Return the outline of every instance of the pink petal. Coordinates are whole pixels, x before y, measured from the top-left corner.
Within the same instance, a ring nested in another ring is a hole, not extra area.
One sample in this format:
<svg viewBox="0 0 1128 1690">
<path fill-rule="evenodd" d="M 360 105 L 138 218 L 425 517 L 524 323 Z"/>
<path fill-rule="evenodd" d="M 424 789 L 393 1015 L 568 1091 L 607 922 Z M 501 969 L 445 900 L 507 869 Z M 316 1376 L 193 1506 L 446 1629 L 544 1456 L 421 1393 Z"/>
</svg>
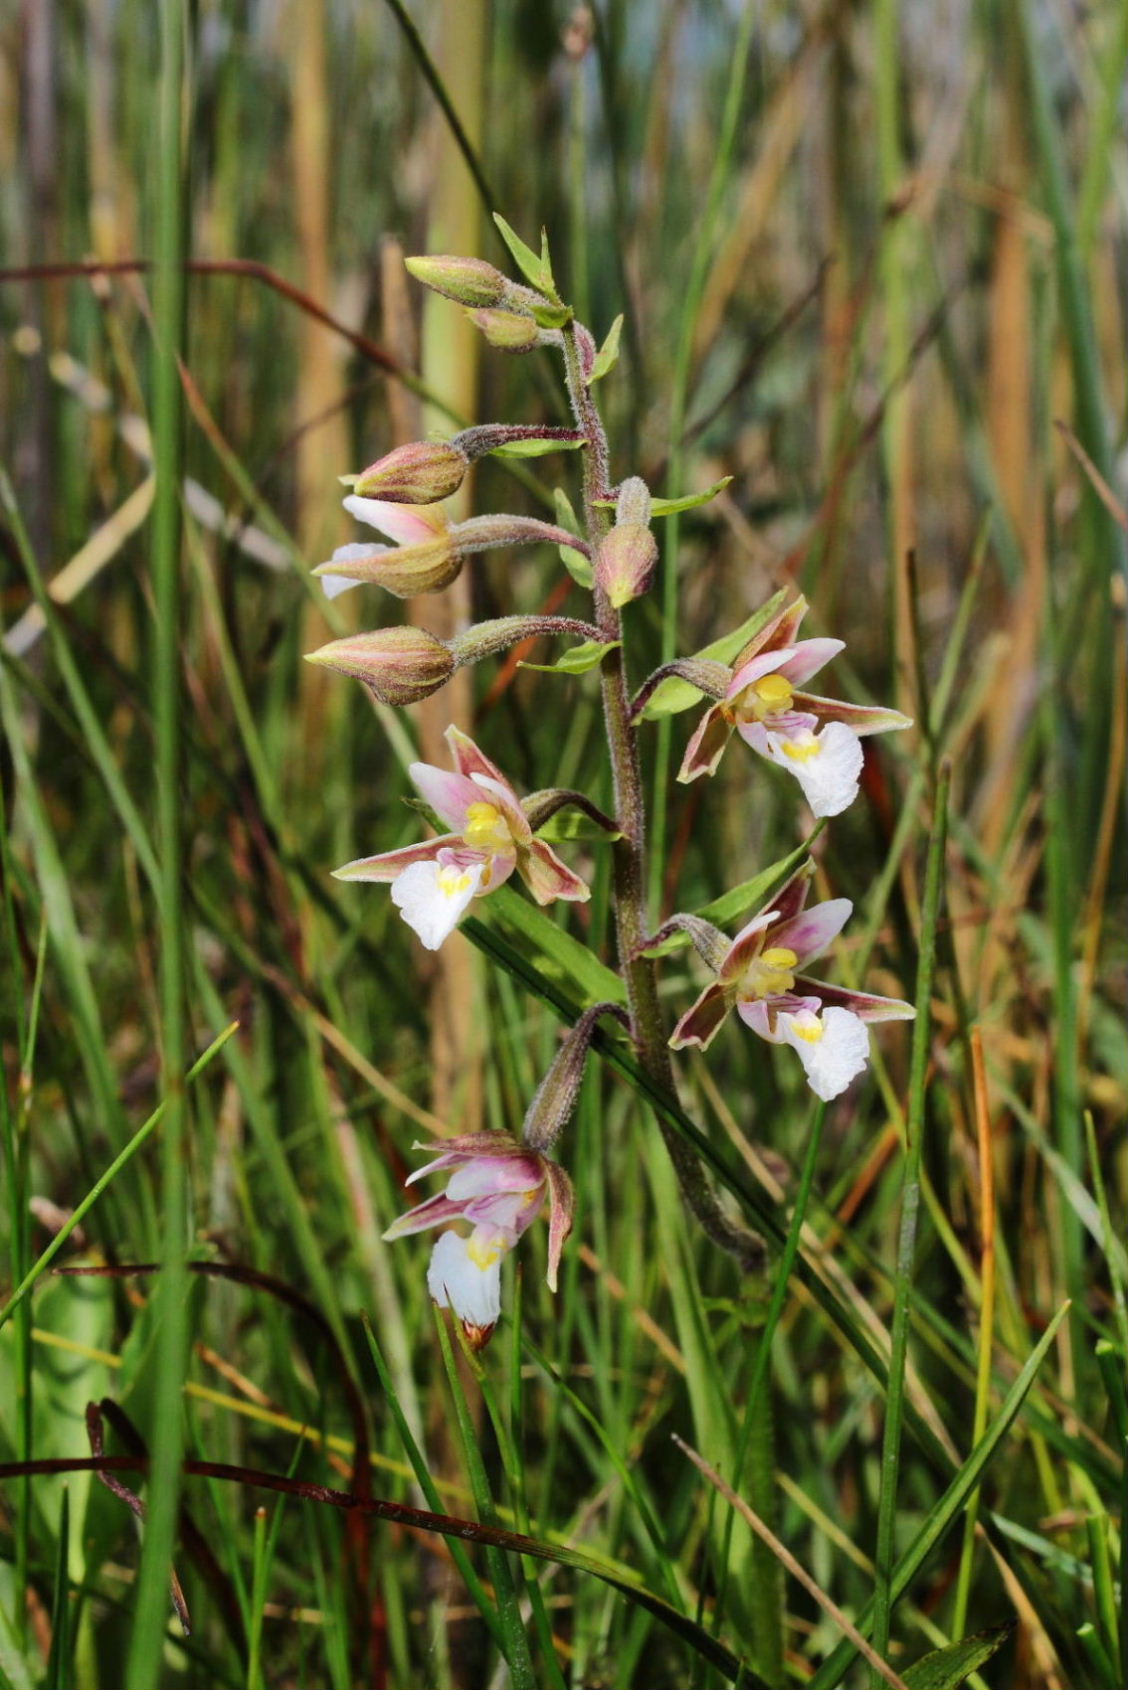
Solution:
<svg viewBox="0 0 1128 1690">
<path fill-rule="evenodd" d="M 369 881 L 385 883 L 393 881 L 408 867 L 415 863 L 438 860 L 439 854 L 444 848 L 461 842 L 458 835 L 446 835 L 401 849 L 367 858 L 357 859 L 332 872 L 335 879 Z"/>
<path fill-rule="evenodd" d="M 703 1050 L 710 1044 L 732 1007 L 731 994 L 720 981 L 714 981 L 707 987 L 678 1023 L 669 1041 L 671 1048 L 677 1049 L 693 1046 Z"/>
<path fill-rule="evenodd" d="M 778 911 L 774 908 L 756 914 L 735 936 L 719 970 L 719 979 L 730 984 L 739 979 L 752 959 L 759 953 L 763 945 L 763 937 L 778 919 Z"/>
<path fill-rule="evenodd" d="M 852 902 L 847 899 L 832 899 L 824 902 L 802 912 L 773 931 L 770 941 L 773 947 L 788 948 L 796 954 L 798 966 L 802 966 L 825 951 L 841 931 L 852 912 Z"/>
<path fill-rule="evenodd" d="M 452 724 L 446 730 L 444 735 L 451 752 L 456 771 L 468 778 L 478 773 L 497 783 L 511 792 L 513 791 L 502 772 L 492 763 L 472 740 Z"/>
<path fill-rule="evenodd" d="M 474 784 L 460 774 L 453 773 L 417 761 L 408 766 L 408 774 L 420 795 L 447 826 L 461 834 L 466 825 L 466 811 L 470 804 L 481 802 L 481 795 Z"/>
<path fill-rule="evenodd" d="M 816 638 L 795 643 L 792 657 L 779 664 L 779 670 L 793 686 L 799 686 L 828 663 L 845 648 L 845 641 L 829 638 Z"/>
<path fill-rule="evenodd" d="M 465 1204 L 464 1218 L 481 1228 L 489 1228 L 504 1236 L 511 1247 L 537 1217 L 544 1203 L 544 1192 L 542 1188 L 532 1192 L 526 1191 L 499 1193 L 474 1199 Z"/>
<path fill-rule="evenodd" d="M 571 1182 L 565 1170 L 554 1162 L 546 1161 L 545 1172 L 550 1207 L 547 1276 L 547 1282 L 551 1291 L 556 1292 L 560 1257 L 564 1245 L 572 1229 L 574 1212 L 574 1194 Z"/>
<path fill-rule="evenodd" d="M 440 1193 L 408 1211 L 396 1219 L 383 1235 L 386 1242 L 454 1220 L 461 1219 L 463 1214 L 462 1205 L 451 1202 L 445 1193 Z"/>
<path fill-rule="evenodd" d="M 915 1007 L 904 1001 L 865 993 L 803 977 L 796 977 L 796 986 L 817 994 L 823 1005 L 845 1009 L 867 1022 L 915 1019 Z"/>
<path fill-rule="evenodd" d="M 793 644 L 795 635 L 807 609 L 807 601 L 801 596 L 777 613 L 748 643 L 737 656 L 733 665 L 734 670 L 739 669 L 757 654 L 770 650 L 776 651 Z"/>
<path fill-rule="evenodd" d="M 758 653 L 735 671 L 726 693 L 727 700 L 734 699 L 751 684 L 769 674 L 785 671 L 787 662 L 795 657 L 799 651 L 800 647 L 790 646 L 779 649 Z"/>
<path fill-rule="evenodd" d="M 545 842 L 534 837 L 521 855 L 518 864 L 519 871 L 537 903 L 544 906 L 558 898 L 570 901 L 583 902 L 590 898 L 590 890 L 586 883 L 563 863 Z"/>
<path fill-rule="evenodd" d="M 377 529 L 398 545 L 405 545 L 432 539 L 450 525 L 441 505 L 408 506 L 350 494 L 343 500 L 344 508 L 355 518 Z"/>
<path fill-rule="evenodd" d="M 688 744 L 677 779 L 682 783 L 688 783 L 702 775 L 713 774 L 733 732 L 733 724 L 722 715 L 721 706 L 714 704 L 704 713 Z"/>
<path fill-rule="evenodd" d="M 890 731 L 904 730 L 913 725 L 912 719 L 893 709 L 865 706 L 797 693 L 794 702 L 823 721 L 837 721 L 846 724 L 859 737 Z"/>
<path fill-rule="evenodd" d="M 772 900 L 777 920 L 780 924 L 793 920 L 805 906 L 812 882 L 812 875 L 807 865 L 803 865 L 785 884 Z M 772 943 L 779 943 L 773 936 Z"/>
<path fill-rule="evenodd" d="M 510 1155 L 503 1157 L 472 1157 L 464 1160 L 447 1184 L 447 1195 L 455 1202 L 506 1193 L 528 1193 L 542 1186 L 544 1177 L 542 1159 L 533 1152 L 521 1152 L 515 1149 Z"/>
</svg>

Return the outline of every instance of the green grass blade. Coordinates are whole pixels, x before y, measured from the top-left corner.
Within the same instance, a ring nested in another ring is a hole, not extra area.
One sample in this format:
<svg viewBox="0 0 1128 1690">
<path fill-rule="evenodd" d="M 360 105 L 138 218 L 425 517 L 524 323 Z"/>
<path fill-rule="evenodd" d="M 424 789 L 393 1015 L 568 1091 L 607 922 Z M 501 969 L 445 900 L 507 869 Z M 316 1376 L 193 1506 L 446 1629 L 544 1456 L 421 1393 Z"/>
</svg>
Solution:
<svg viewBox="0 0 1128 1690">
<path fill-rule="evenodd" d="M 932 988 L 935 970 L 937 931 L 942 903 L 950 764 L 941 766 L 935 801 L 926 875 L 907 1116 L 901 1216 L 884 1429 L 875 1564 L 874 1645 L 881 1658 L 887 1658 L 890 1630 L 895 1527 L 897 1510 L 911 1294 L 915 1268 L 925 1113 L 926 1082 L 930 1052 Z M 871 1684 L 878 1686 L 881 1679 L 871 1671 Z"/>
</svg>

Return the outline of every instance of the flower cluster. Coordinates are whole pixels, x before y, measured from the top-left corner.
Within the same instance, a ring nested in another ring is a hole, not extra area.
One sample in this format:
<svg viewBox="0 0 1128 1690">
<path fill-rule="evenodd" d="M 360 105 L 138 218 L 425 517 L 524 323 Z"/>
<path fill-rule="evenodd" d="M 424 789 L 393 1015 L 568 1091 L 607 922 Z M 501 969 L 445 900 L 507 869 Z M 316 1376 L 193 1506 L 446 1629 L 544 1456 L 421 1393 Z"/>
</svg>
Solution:
<svg viewBox="0 0 1128 1690">
<path fill-rule="evenodd" d="M 807 602 L 780 593 L 755 621 L 742 649 L 732 640 L 654 672 L 628 707 L 622 610 L 650 590 L 660 560 L 653 520 L 706 499 L 656 500 L 639 476 L 610 486 L 608 445 L 592 389 L 616 362 L 618 326 L 600 349 L 557 292 L 546 246 L 538 256 L 497 220 L 525 281 L 517 284 L 480 260 L 443 257 L 408 260 L 416 278 L 462 306 L 490 344 L 515 355 L 546 346 L 561 352 L 574 427 L 478 425 L 451 438 L 400 446 L 351 479 L 345 509 L 390 541 L 346 544 L 316 570 L 329 596 L 365 582 L 401 598 L 445 589 L 473 554 L 501 546 L 550 545 L 592 597 L 592 620 L 513 616 L 475 625 L 448 640 L 402 625 L 336 639 L 310 659 L 360 679 L 382 703 L 408 705 L 442 688 L 456 670 L 531 637 L 580 636 L 554 667 L 570 674 L 599 668 L 614 801 L 609 818 L 581 794 L 552 789 L 523 797 L 466 733 L 447 728 L 452 770 L 414 762 L 408 772 L 436 835 L 420 843 L 351 862 L 335 872 L 340 879 L 390 883 L 392 901 L 426 948 L 438 949 L 470 907 L 516 874 L 538 904 L 587 901 L 589 888 L 539 833 L 564 804 L 578 807 L 616 855 L 613 898 L 623 998 L 582 1014 L 531 1102 L 520 1142 L 501 1132 L 462 1135 L 434 1145 L 437 1155 L 408 1182 L 439 1171 L 449 1175 L 445 1190 L 394 1221 L 386 1239 L 439 1227 L 427 1281 L 434 1302 L 454 1310 L 475 1348 L 485 1344 L 500 1315 L 500 1264 L 548 1204 L 548 1282 L 553 1289 L 574 1206 L 568 1177 L 549 1154 L 572 1113 L 597 1020 L 613 1014 L 625 1024 L 637 1060 L 658 1089 L 674 1089 L 668 1048 L 706 1050 L 731 1011 L 760 1038 L 795 1051 L 811 1089 L 824 1101 L 838 1096 L 867 1065 L 870 1023 L 912 1017 L 908 1003 L 828 984 L 804 972 L 836 940 L 852 910 L 848 899 L 834 898 L 807 908 L 812 869 L 805 864 L 731 940 L 697 915 L 674 916 L 665 928 L 688 933 L 714 976 L 668 1036 L 661 1022 L 654 967 L 663 935 L 647 940 L 643 903 L 645 819 L 637 740 L 640 719 L 660 688 L 677 679 L 679 709 L 705 695 L 711 700 L 688 741 L 679 776 L 684 783 L 713 774 L 734 733 L 761 757 L 793 775 L 815 817 L 837 816 L 857 797 L 863 764 L 862 738 L 911 726 L 899 712 L 811 694 L 803 688 L 844 649 L 838 639 L 798 637 Z M 510 513 L 454 521 L 442 504 L 461 484 L 471 464 L 488 453 L 527 455 L 581 446 L 583 518 L 560 495 L 557 525 Z M 754 1258 L 749 1235 L 726 1218 L 705 1177 L 680 1150 L 674 1161 L 686 1200 L 709 1234 L 744 1261 Z"/>
</svg>

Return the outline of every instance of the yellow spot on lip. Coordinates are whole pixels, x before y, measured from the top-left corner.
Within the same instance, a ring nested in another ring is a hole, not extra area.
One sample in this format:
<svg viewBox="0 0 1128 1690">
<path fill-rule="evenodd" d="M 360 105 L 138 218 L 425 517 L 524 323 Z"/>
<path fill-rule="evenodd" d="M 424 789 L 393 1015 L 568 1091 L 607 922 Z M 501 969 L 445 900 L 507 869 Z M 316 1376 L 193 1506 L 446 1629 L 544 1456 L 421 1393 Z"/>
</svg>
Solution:
<svg viewBox="0 0 1128 1690">
<path fill-rule="evenodd" d="M 794 1018 L 791 1023 L 792 1030 L 797 1036 L 806 1042 L 816 1044 L 822 1040 L 825 1030 L 821 1020 L 816 1018 L 812 1023 L 800 1023 Z"/>
<path fill-rule="evenodd" d="M 793 760 L 799 762 L 808 762 L 821 755 L 822 747 L 816 736 L 812 735 L 808 738 L 802 740 L 782 739 L 782 748 L 785 754 Z"/>
<path fill-rule="evenodd" d="M 472 882 L 472 875 L 457 867 L 447 866 L 440 868 L 438 876 L 438 890 L 447 897 L 455 897 L 466 891 Z"/>
<path fill-rule="evenodd" d="M 485 1271 L 498 1261 L 504 1252 L 501 1246 L 496 1243 L 486 1245 L 472 1236 L 467 1244 L 467 1256 L 480 1270 Z"/>
</svg>

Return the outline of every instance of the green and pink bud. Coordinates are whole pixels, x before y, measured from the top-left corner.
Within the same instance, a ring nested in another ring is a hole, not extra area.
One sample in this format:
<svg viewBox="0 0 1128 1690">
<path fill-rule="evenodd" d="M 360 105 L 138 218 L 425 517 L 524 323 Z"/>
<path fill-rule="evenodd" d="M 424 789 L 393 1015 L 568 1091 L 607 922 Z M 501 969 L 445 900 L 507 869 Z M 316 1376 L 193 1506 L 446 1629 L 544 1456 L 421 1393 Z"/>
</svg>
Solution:
<svg viewBox="0 0 1128 1690">
<path fill-rule="evenodd" d="M 459 489 L 470 465 L 470 458 L 454 441 L 411 442 L 397 448 L 372 464 L 355 478 L 354 488 L 357 495 L 401 504 L 428 505 L 449 497 Z"/>
<path fill-rule="evenodd" d="M 616 610 L 644 594 L 652 583 L 658 560 L 657 544 L 649 527 L 650 495 L 645 483 L 639 477 L 631 477 L 623 483 L 618 496 L 616 522 L 600 545 L 595 564 L 595 582 Z"/>
<path fill-rule="evenodd" d="M 414 278 L 437 293 L 465 307 L 487 309 L 502 305 L 513 285 L 507 277 L 487 262 L 471 257 L 441 255 L 407 257 L 405 267 Z"/>
<path fill-rule="evenodd" d="M 404 706 L 418 702 L 434 693 L 447 683 L 457 666 L 453 655 L 445 643 L 423 630 L 407 625 L 354 634 L 331 642 L 306 656 L 306 661 L 354 677 L 368 686 L 378 702 L 394 706 Z"/>
<path fill-rule="evenodd" d="M 467 313 L 470 320 L 480 331 L 490 346 L 509 353 L 525 353 L 545 343 L 546 331 L 542 331 L 533 317 L 524 313 L 494 309 L 474 309 Z"/>
</svg>

